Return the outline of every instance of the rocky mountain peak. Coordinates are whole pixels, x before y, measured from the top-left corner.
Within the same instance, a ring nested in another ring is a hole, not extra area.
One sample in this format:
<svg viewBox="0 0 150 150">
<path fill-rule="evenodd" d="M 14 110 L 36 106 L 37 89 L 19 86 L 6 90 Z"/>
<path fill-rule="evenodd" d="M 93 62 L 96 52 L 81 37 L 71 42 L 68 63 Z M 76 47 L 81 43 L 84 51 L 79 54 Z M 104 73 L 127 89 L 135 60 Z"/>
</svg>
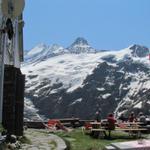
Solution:
<svg viewBox="0 0 150 150">
<path fill-rule="evenodd" d="M 81 53 L 92 53 L 97 51 L 94 49 L 89 45 L 87 40 L 82 37 L 78 37 L 71 45 L 71 46 L 67 48 L 71 53 L 78 53 L 76 54 Z"/>
<path fill-rule="evenodd" d="M 80 45 L 89 45 L 87 40 L 86 39 L 82 37 L 78 37 L 73 43 L 71 46 Z"/>
<path fill-rule="evenodd" d="M 136 44 L 132 45 L 128 48 L 133 51 L 131 52 L 134 57 L 146 57 L 149 53 L 149 48 L 147 48 L 147 47 Z"/>
</svg>

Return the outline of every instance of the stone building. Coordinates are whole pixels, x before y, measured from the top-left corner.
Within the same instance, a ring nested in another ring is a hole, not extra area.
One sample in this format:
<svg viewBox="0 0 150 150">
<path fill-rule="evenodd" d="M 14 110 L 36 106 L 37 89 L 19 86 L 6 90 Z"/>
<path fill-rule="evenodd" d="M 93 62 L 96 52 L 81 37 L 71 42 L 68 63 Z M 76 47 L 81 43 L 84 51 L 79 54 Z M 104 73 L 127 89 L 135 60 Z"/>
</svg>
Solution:
<svg viewBox="0 0 150 150">
<path fill-rule="evenodd" d="M 24 22 L 22 18 L 22 14 L 14 19 L 8 18 L 2 14 L 2 8 L 1 6 L 2 0 L 0 0 L 0 53 L 0 98 L 1 96 L 0 102 L 1 100 L 0 109 L 0 120 L 3 125 L 3 126 L 10 134 L 21 135 L 23 134 L 23 121 L 24 99 L 24 89 L 25 77 L 21 72 L 20 67 L 23 60 L 23 30 Z"/>
</svg>

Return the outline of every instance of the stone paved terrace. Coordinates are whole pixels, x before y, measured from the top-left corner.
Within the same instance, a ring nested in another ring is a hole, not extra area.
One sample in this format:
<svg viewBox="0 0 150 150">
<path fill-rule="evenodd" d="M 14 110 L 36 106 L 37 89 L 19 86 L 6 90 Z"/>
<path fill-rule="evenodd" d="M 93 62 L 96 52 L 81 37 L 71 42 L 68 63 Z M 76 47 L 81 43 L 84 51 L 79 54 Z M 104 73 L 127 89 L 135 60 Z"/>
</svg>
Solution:
<svg viewBox="0 0 150 150">
<path fill-rule="evenodd" d="M 46 130 L 32 129 L 27 129 L 25 132 L 25 136 L 31 141 L 31 145 L 27 144 L 22 144 L 21 149 L 24 150 L 55 150 L 53 149 L 58 150 L 64 150 L 66 147 L 66 145 L 64 141 L 59 137 L 53 134 L 49 134 Z"/>
</svg>

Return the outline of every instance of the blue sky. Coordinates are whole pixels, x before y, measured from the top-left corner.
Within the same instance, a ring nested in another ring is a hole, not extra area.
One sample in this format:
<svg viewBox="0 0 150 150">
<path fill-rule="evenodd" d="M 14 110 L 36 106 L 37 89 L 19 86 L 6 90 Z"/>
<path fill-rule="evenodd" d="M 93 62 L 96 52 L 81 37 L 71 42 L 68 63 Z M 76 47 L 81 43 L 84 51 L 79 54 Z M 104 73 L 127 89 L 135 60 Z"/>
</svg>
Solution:
<svg viewBox="0 0 150 150">
<path fill-rule="evenodd" d="M 39 43 L 44 43 L 50 45 L 56 43 L 65 47 L 67 47 L 78 37 L 83 37 L 88 40 L 89 44 L 93 47 L 97 49 L 121 49 L 127 47 L 132 44 L 140 44 L 145 46 L 150 47 L 150 0 L 26 0 L 26 4 L 24 12 L 24 19 L 25 23 L 24 32 L 24 49 L 28 50 L 34 47 Z"/>
</svg>

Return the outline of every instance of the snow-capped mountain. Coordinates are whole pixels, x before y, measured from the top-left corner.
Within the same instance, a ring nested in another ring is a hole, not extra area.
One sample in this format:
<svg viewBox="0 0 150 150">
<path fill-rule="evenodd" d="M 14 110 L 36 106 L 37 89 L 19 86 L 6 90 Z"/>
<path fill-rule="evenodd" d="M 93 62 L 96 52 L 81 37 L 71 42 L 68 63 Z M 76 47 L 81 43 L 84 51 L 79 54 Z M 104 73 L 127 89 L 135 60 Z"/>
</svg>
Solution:
<svg viewBox="0 0 150 150">
<path fill-rule="evenodd" d="M 149 49 L 146 47 L 138 45 L 135 44 L 135 45 L 130 46 L 129 50 L 130 49 L 133 51 L 131 52 L 134 57 L 146 57 L 149 53 Z"/>
<path fill-rule="evenodd" d="M 26 98 L 32 102 L 35 108 L 35 113 L 37 113 L 37 108 L 39 114 L 49 118 L 57 118 L 74 116 L 86 119 L 93 118 L 97 109 L 102 109 L 102 117 L 106 117 L 109 112 L 114 112 L 118 115 L 123 112 L 127 113 L 132 110 L 139 111 L 144 111 L 148 114 L 148 109 L 142 109 L 145 108 L 150 108 L 150 79 L 150 62 L 148 58 L 149 49 L 143 46 L 137 45 L 133 45 L 119 51 L 98 51 L 92 48 L 84 38 L 77 38 L 73 44 L 69 48 L 64 48 L 58 45 L 48 46 L 42 44 L 37 46 L 25 55 L 25 61 L 22 67 L 22 71 L 26 76 L 26 87 L 25 94 Z M 33 112 L 33 108 L 31 112 Z"/>
<path fill-rule="evenodd" d="M 51 57 L 57 56 L 62 54 L 75 53 L 73 54 L 88 53 L 93 53 L 97 51 L 91 47 L 85 39 L 80 37 L 81 38 L 77 38 L 73 44 L 71 44 L 71 46 L 67 48 L 63 48 L 63 47 L 56 44 L 54 44 L 50 46 L 46 46 L 46 45 L 42 43 L 36 46 L 31 50 L 28 53 L 26 50 L 25 55 L 25 64 L 36 63 L 40 61 L 43 61 Z"/>
<path fill-rule="evenodd" d="M 61 54 L 68 53 L 68 50 L 67 50 L 60 46 L 56 44 L 55 44 L 51 46 L 46 46 L 46 45 L 42 43 L 43 44 L 40 44 L 35 47 L 30 51 L 25 53 L 26 54 L 25 56 L 25 60 L 26 64 L 37 63 L 41 61 L 43 61 L 50 57 L 56 56 Z"/>
<path fill-rule="evenodd" d="M 76 39 L 70 47 L 68 47 L 68 50 L 72 53 L 77 53 L 75 54 L 82 53 L 93 53 L 97 51 L 91 47 L 88 43 L 88 41 L 81 37 L 80 37 Z"/>
</svg>

